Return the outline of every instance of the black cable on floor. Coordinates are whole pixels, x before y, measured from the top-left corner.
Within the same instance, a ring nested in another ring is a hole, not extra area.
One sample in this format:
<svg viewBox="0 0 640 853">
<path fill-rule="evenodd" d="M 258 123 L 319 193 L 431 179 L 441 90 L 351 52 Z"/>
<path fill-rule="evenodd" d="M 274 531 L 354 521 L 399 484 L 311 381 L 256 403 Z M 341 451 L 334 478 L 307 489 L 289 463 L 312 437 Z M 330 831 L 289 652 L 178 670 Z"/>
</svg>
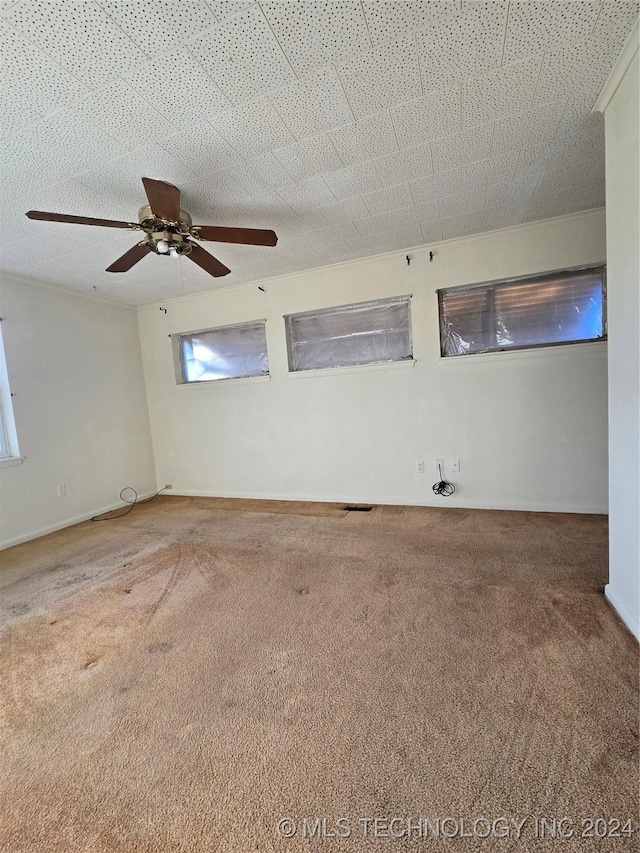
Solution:
<svg viewBox="0 0 640 853">
<path fill-rule="evenodd" d="M 115 515 L 112 514 L 118 510 L 112 510 L 93 517 L 89 520 L 94 521 L 107 521 L 122 518 L 130 513 L 137 504 L 144 504 L 151 501 L 161 493 L 165 489 L 161 489 L 153 495 L 143 501 L 139 501 L 137 491 L 132 487 L 124 487 L 121 491 L 119 496 L 121 500 L 130 505 L 125 511 Z M 134 496 L 133 501 L 123 497 L 123 493 L 127 491 L 133 492 Z"/>
</svg>

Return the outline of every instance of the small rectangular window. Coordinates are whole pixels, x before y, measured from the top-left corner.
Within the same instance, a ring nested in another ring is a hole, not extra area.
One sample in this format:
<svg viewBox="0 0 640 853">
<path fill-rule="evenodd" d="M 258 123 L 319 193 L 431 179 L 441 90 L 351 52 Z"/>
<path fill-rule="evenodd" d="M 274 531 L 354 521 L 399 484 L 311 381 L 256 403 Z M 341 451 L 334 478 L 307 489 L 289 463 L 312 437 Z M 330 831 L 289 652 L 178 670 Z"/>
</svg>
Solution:
<svg viewBox="0 0 640 853">
<path fill-rule="evenodd" d="M 442 356 L 449 356 L 601 340 L 606 339 L 605 308 L 605 267 L 600 266 L 556 272 L 466 287 L 438 290 Z"/>
<path fill-rule="evenodd" d="M 226 379 L 265 376 L 269 374 L 268 358 L 266 341 L 265 320 L 172 335 L 176 368 L 176 381 L 180 384 L 203 382 Z"/>
<path fill-rule="evenodd" d="M 285 316 L 290 372 L 407 360 L 412 358 L 412 348 L 410 306 L 410 296 L 337 307 Z"/>
</svg>

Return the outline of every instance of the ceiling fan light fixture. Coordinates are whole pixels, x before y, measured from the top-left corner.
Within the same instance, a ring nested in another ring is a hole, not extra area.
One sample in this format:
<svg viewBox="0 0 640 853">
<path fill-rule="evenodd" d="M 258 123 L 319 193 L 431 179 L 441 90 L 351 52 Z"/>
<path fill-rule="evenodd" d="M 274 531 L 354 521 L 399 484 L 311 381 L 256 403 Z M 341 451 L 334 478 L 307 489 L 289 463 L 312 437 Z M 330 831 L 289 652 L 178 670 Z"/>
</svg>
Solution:
<svg viewBox="0 0 640 853">
<path fill-rule="evenodd" d="M 149 253 L 178 257 L 185 255 L 211 276 L 220 277 L 230 273 L 229 268 L 199 245 L 196 240 L 206 240 L 247 245 L 276 246 L 277 238 L 275 232 L 266 229 L 238 228 L 223 226 L 193 226 L 191 216 L 180 208 L 180 189 L 167 182 L 143 177 L 143 182 L 149 203 L 139 209 L 139 224 L 128 222 L 31 210 L 26 214 L 29 219 L 119 228 L 145 232 L 145 238 L 130 249 L 107 268 L 106 272 L 123 273 L 129 270 Z"/>
</svg>

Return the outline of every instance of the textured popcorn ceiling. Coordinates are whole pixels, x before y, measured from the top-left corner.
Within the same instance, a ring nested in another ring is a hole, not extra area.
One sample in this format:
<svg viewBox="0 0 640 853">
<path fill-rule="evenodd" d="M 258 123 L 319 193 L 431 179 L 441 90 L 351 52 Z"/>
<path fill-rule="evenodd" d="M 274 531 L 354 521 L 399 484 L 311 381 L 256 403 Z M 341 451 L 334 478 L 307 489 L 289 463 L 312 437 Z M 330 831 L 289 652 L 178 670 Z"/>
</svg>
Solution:
<svg viewBox="0 0 640 853">
<path fill-rule="evenodd" d="M 3 271 L 137 305 L 169 298 L 583 210 L 604 205 L 604 131 L 601 116 L 589 113 L 639 12 L 637 0 L 567 0 L 494 2 L 351 0 L 183 0 L 179 3 L 143 0 L 0 0 L 3 95 L 0 110 L 3 137 L 1 233 Z M 204 244 L 233 270 L 227 278 L 213 279 L 187 259 L 148 256 L 127 274 L 108 274 L 103 270 L 137 240 L 132 232 L 30 221 L 23 215 L 28 208 L 135 221 L 144 199 L 142 175 L 176 183 L 196 223 L 274 228 L 280 239 L 276 248 Z"/>
</svg>

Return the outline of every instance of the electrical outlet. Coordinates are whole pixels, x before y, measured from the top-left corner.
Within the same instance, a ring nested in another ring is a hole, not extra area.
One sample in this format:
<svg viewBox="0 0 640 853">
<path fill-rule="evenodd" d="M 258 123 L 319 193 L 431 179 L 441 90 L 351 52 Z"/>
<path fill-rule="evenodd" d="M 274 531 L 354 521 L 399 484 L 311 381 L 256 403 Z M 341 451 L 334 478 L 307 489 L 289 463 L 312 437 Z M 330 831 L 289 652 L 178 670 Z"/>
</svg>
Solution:
<svg viewBox="0 0 640 853">
<path fill-rule="evenodd" d="M 444 459 L 440 458 L 435 460 L 435 470 L 440 476 L 444 476 L 445 467 L 444 464 Z"/>
<path fill-rule="evenodd" d="M 450 461 L 450 468 L 451 472 L 459 472 L 460 470 L 460 459 L 452 458 Z"/>
<path fill-rule="evenodd" d="M 424 474 L 425 472 L 425 465 L 424 461 L 417 461 L 416 464 L 416 473 L 420 474 Z"/>
<path fill-rule="evenodd" d="M 66 496 L 66 483 L 62 483 L 57 485 L 57 495 L 60 497 Z"/>
<path fill-rule="evenodd" d="M 172 489 L 172 484 L 170 483 L 165 483 L 164 487 L 162 488 L 167 489 Z"/>
</svg>

